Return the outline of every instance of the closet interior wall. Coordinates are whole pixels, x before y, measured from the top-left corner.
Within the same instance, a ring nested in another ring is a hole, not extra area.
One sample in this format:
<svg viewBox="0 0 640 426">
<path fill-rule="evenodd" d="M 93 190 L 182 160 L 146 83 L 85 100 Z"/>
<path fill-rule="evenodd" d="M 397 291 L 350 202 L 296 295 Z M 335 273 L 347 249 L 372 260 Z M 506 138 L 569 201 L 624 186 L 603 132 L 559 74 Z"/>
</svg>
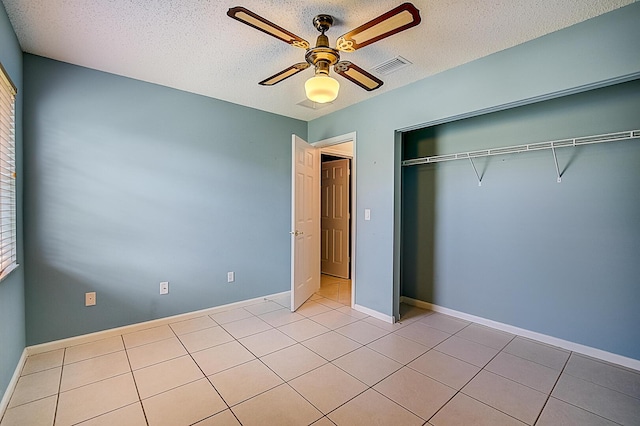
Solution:
<svg viewBox="0 0 640 426">
<path fill-rule="evenodd" d="M 402 167 L 401 295 L 422 301 L 640 360 L 640 313 L 634 301 L 640 300 L 640 264 L 637 260 L 640 244 L 640 141 L 634 140 L 566 148 L 556 151 L 562 183 L 558 183 L 552 149 L 474 159 L 481 185 L 468 160 Z M 640 80 L 630 82 L 530 105 L 409 132 L 403 135 L 403 161 L 423 157 L 600 134 L 640 128 Z"/>
</svg>

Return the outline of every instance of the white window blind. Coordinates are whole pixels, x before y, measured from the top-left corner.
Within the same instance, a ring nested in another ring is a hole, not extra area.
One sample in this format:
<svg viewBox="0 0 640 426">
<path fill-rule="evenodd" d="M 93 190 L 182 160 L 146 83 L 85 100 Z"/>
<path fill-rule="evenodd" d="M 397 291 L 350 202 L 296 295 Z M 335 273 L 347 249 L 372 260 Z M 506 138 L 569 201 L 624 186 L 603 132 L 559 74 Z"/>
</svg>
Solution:
<svg viewBox="0 0 640 426">
<path fill-rule="evenodd" d="M 16 88 L 0 63 L 0 278 L 4 277 L 17 266 L 16 247 L 16 184 L 15 161 L 15 104 Z"/>
</svg>

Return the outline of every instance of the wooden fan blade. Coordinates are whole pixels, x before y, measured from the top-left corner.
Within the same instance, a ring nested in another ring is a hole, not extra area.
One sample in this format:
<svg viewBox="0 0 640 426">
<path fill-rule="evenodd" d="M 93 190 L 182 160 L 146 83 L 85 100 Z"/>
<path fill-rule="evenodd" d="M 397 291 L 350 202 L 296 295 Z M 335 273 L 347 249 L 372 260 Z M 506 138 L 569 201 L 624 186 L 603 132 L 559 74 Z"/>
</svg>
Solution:
<svg viewBox="0 0 640 426">
<path fill-rule="evenodd" d="M 377 89 L 385 83 L 381 80 L 354 64 L 348 61 L 343 61 L 337 63 L 334 67 L 334 71 L 338 74 L 344 77 L 368 91 L 372 91 Z"/>
<path fill-rule="evenodd" d="M 307 41 L 258 15 L 243 7 L 238 6 L 229 9 L 227 13 L 228 16 L 285 42 L 297 48 L 308 49 L 310 45 Z"/>
<path fill-rule="evenodd" d="M 390 36 L 415 26 L 421 22 L 419 11 L 412 3 L 405 3 L 384 14 L 337 38 L 337 49 L 346 52 L 351 52 Z"/>
<path fill-rule="evenodd" d="M 264 86 L 271 86 L 276 84 L 306 69 L 311 65 L 306 62 L 295 64 L 276 74 L 258 83 Z"/>
</svg>

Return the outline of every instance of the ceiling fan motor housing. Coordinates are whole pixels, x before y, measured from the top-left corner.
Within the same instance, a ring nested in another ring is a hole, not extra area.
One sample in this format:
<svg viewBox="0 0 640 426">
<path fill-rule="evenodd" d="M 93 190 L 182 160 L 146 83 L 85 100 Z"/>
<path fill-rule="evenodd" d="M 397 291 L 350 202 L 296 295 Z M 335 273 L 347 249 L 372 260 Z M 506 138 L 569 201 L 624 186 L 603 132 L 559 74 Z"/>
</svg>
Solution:
<svg viewBox="0 0 640 426">
<path fill-rule="evenodd" d="M 317 39 L 315 47 L 308 49 L 305 55 L 305 60 L 311 65 L 315 66 L 315 75 L 322 74 L 328 75 L 329 73 L 330 66 L 335 65 L 340 59 L 339 51 L 330 47 L 328 38 L 324 33 L 330 28 L 333 23 L 333 18 L 329 15 L 318 15 L 314 18 L 313 23 L 317 30 L 321 32 Z"/>
</svg>

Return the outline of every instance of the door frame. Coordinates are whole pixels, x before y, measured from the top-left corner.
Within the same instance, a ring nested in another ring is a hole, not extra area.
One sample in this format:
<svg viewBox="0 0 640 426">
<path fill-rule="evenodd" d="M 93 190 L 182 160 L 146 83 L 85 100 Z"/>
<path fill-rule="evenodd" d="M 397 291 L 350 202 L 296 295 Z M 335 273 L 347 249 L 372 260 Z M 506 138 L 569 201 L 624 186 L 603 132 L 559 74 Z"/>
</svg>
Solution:
<svg viewBox="0 0 640 426">
<path fill-rule="evenodd" d="M 395 131 L 394 138 L 394 226 L 393 243 L 394 247 L 393 254 L 393 285 L 392 306 L 393 322 L 399 322 L 401 318 L 400 315 L 400 305 L 402 289 L 401 286 L 401 258 L 402 212 L 402 149 L 403 131 Z"/>
<path fill-rule="evenodd" d="M 344 143 L 353 142 L 353 149 L 351 159 L 351 178 L 350 189 L 351 193 L 350 228 L 350 235 L 351 255 L 350 262 L 351 290 L 351 308 L 355 307 L 356 293 L 356 246 L 357 234 L 356 229 L 357 225 L 356 178 L 357 159 L 356 161 L 356 132 L 352 132 L 346 134 L 318 141 L 310 144 L 318 148 L 324 148 Z"/>
<path fill-rule="evenodd" d="M 347 242 L 346 250 L 343 250 L 343 259 L 346 254 L 349 259 L 347 271 L 341 271 L 348 275 L 347 279 L 351 279 L 351 226 L 352 222 L 350 206 L 351 206 L 351 176 L 352 154 L 340 153 L 332 151 L 330 147 L 328 148 L 320 148 L 320 168 L 322 173 L 324 165 L 339 162 L 347 169 L 347 190 L 348 192 L 346 196 L 348 200 L 346 209 L 347 217 L 346 235 L 343 235 Z M 320 238 L 322 243 L 325 234 L 322 231 L 322 215 L 325 210 L 325 202 L 328 202 L 324 195 L 323 175 L 321 173 L 321 195 L 320 204 L 321 212 L 320 217 L 321 229 Z M 320 254 L 321 262 L 321 275 L 323 266 L 322 264 L 323 256 L 322 252 L 324 251 L 325 245 L 321 244 Z M 326 162 L 321 159 L 325 154 L 334 158 Z M 335 243 L 330 253 L 335 260 Z M 329 274 L 341 278 L 345 278 L 339 275 Z M 343 208 L 342 213 L 345 213 Z M 344 243 L 340 245 L 343 247 Z"/>
</svg>

